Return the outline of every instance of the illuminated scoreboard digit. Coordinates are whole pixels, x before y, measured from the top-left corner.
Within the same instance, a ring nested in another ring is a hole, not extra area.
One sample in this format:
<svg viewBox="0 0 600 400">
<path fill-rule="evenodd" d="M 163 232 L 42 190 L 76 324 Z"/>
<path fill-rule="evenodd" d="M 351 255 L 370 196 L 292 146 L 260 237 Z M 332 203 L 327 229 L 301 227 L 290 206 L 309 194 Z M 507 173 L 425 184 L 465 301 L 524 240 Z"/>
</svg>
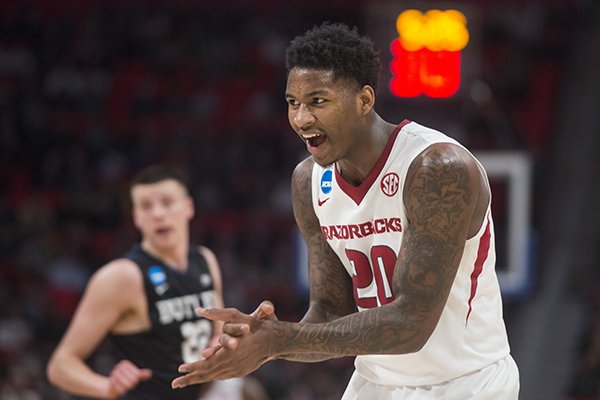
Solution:
<svg viewBox="0 0 600 400">
<path fill-rule="evenodd" d="M 414 97 L 422 95 L 434 98 L 445 98 L 453 96 L 459 90 L 461 78 L 461 52 L 469 42 L 469 32 L 467 28 L 467 20 L 464 14 L 456 10 L 430 10 L 424 13 L 418 10 L 410 9 L 399 14 L 396 20 L 396 28 L 398 35 L 391 43 L 390 48 L 393 58 L 390 64 L 390 71 L 392 75 L 390 82 L 390 91 L 397 97 Z"/>
</svg>

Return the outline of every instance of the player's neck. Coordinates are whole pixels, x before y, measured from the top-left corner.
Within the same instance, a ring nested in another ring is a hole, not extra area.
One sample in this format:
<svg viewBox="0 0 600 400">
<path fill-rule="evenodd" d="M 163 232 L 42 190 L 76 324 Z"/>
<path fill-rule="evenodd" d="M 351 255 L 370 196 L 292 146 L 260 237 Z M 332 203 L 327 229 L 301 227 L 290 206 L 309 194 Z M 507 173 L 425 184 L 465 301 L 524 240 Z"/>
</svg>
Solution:
<svg viewBox="0 0 600 400">
<path fill-rule="evenodd" d="M 360 185 L 366 178 L 373 168 L 381 156 L 396 126 L 385 121 L 376 114 L 370 125 L 364 141 L 362 141 L 355 146 L 356 150 L 348 157 L 339 161 L 336 163 L 338 170 L 346 181 L 356 186 Z"/>
<path fill-rule="evenodd" d="M 143 241 L 140 246 L 148 253 L 156 259 L 160 260 L 168 266 L 176 270 L 183 271 L 187 270 L 188 259 L 187 255 L 188 251 L 188 245 L 184 242 L 175 246 L 161 248 L 153 245 L 149 242 Z"/>
</svg>

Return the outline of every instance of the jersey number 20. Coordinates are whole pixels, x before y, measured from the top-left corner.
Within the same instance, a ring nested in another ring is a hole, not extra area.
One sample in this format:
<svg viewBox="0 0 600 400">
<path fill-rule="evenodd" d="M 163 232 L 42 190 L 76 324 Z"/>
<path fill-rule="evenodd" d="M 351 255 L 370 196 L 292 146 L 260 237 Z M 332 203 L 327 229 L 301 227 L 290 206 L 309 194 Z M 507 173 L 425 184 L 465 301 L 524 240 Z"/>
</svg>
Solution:
<svg viewBox="0 0 600 400">
<path fill-rule="evenodd" d="M 393 290 L 391 285 L 393 273 L 397 257 L 395 253 L 390 247 L 382 245 L 376 245 L 371 248 L 370 255 L 357 250 L 345 249 L 346 255 L 353 267 L 353 271 L 352 280 L 353 284 L 355 301 L 357 305 L 362 308 L 372 308 L 389 303 L 394 300 Z M 376 289 L 376 297 L 374 291 L 374 285 Z"/>
</svg>

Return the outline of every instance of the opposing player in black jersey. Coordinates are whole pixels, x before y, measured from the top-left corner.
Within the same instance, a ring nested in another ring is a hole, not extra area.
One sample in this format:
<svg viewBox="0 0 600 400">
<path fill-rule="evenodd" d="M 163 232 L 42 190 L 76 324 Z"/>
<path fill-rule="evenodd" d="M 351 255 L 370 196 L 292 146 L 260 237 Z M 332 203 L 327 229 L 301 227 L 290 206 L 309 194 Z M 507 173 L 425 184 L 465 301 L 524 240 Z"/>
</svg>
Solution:
<svg viewBox="0 0 600 400">
<path fill-rule="evenodd" d="M 218 262 L 213 252 L 204 246 L 192 246 L 189 242 L 189 223 L 194 215 L 194 206 L 181 173 L 175 169 L 164 166 L 151 166 L 135 176 L 130 189 L 134 222 L 141 234 L 141 242 L 134 245 L 124 256 L 101 267 L 92 277 L 67 331 L 51 357 L 47 367 L 48 378 L 53 384 L 70 393 L 88 397 L 108 399 L 198 399 L 200 387 L 191 387 L 185 390 L 173 391 L 170 384 L 177 374 L 177 367 L 183 362 L 198 360 L 200 353 L 221 329 L 208 320 L 197 316 L 194 311 L 197 307 L 223 307 L 221 277 Z M 106 337 L 110 338 L 119 361 L 107 377 L 94 371 L 84 362 Z"/>
</svg>

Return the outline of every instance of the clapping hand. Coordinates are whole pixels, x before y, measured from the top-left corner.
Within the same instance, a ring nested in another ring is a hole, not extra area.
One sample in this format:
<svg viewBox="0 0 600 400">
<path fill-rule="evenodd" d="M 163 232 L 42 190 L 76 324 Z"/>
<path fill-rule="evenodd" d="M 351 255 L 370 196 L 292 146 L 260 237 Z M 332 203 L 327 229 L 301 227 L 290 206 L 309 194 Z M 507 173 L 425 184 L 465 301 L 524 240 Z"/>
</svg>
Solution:
<svg viewBox="0 0 600 400">
<path fill-rule="evenodd" d="M 224 324 L 217 344 L 206 348 L 202 353 L 204 360 L 192 363 L 181 364 L 178 371 L 184 375 L 173 380 L 172 388 L 180 388 L 188 385 L 243 376 L 252 372 L 269 360 L 268 349 L 270 343 L 262 336 L 257 334 L 266 321 L 276 321 L 273 303 L 264 300 L 252 314 L 245 314 L 235 308 L 217 309 L 197 309 L 198 315 L 214 321 L 222 321 Z"/>
</svg>

